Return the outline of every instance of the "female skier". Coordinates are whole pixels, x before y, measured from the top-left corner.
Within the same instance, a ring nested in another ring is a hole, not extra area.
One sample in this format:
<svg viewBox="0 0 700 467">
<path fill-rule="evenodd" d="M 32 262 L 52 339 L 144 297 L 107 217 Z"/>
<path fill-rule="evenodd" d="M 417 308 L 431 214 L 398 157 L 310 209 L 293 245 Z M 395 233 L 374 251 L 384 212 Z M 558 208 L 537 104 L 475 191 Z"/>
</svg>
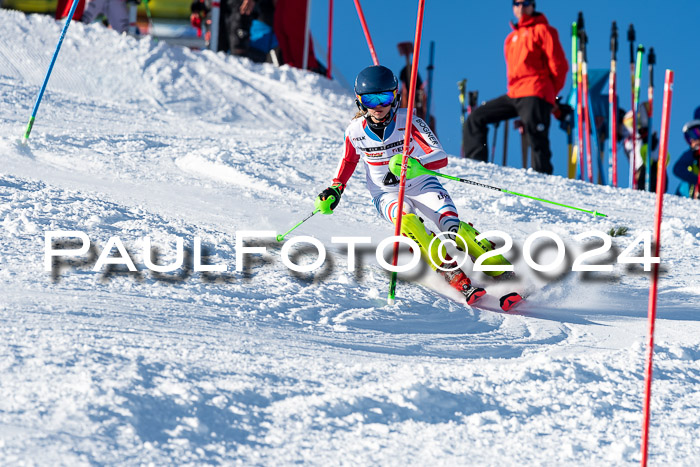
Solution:
<svg viewBox="0 0 700 467">
<path fill-rule="evenodd" d="M 407 108 L 399 108 L 398 79 L 387 67 L 370 65 L 357 75 L 354 88 L 359 112 L 345 131 L 345 149 L 331 186 L 322 191 L 315 200 L 316 208 L 325 214 L 331 214 L 338 204 L 344 190 L 360 159 L 365 163 L 366 181 L 374 204 L 380 215 L 392 223 L 396 221 L 398 206 L 399 178 L 389 170 L 390 159 L 403 151 Z M 494 247 L 489 241 L 476 242 L 475 238 L 479 233 L 469 224 L 460 222 L 456 208 L 450 196 L 435 176 L 423 175 L 406 181 L 401 233 L 413 239 L 419 246 L 422 258 L 435 270 L 439 270 L 449 284 L 464 295 L 468 304 L 473 304 L 487 292 L 483 288 L 472 286 L 470 280 L 449 256 L 443 255 L 445 262 L 441 261 L 438 252 L 442 242 L 431 242 L 434 234 L 427 229 L 417 214 L 433 223 L 439 231 L 454 235 L 458 248 L 475 258 Z M 414 115 L 412 120 L 411 143 L 407 153 L 429 170 L 437 170 L 447 165 L 447 156 L 433 132 L 423 120 Z M 501 308 L 507 311 L 522 299 L 516 292 L 501 297 Z M 501 255 L 486 259 L 483 264 L 510 264 Z M 494 276 L 504 275 L 500 272 L 486 272 Z"/>
</svg>

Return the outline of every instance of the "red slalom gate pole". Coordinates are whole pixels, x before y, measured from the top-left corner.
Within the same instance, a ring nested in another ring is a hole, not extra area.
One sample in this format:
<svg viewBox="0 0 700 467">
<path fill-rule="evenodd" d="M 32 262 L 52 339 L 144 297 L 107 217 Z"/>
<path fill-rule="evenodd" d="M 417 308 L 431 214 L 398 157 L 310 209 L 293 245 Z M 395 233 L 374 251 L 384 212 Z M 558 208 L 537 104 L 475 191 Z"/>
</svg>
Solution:
<svg viewBox="0 0 700 467">
<path fill-rule="evenodd" d="M 662 216 L 664 191 L 665 183 L 667 152 L 669 132 L 671 107 L 674 77 L 674 72 L 666 69 L 662 115 L 661 134 L 657 175 L 657 195 L 654 230 L 654 257 L 659 257 L 660 249 L 660 232 Z M 648 331 L 648 341 L 645 378 L 645 387 L 642 434 L 642 451 L 641 466 L 646 467 L 648 455 L 649 425 L 653 359 L 654 335 L 658 286 L 659 263 L 653 263 L 652 276 L 649 298 L 648 315 L 649 326 Z"/>
<path fill-rule="evenodd" d="M 329 0 L 329 16 L 328 31 L 327 64 L 327 78 L 332 80 L 332 39 L 333 17 L 333 0 Z"/>
<path fill-rule="evenodd" d="M 409 146 L 412 129 L 412 121 L 415 99 L 415 92 L 417 80 L 417 72 L 420 50 L 425 0 L 419 0 L 417 21 L 414 41 L 412 65 L 408 100 L 407 117 L 405 128 L 405 134 L 403 148 L 403 152 L 398 199 L 398 211 L 396 220 L 394 236 L 396 237 L 400 236 L 403 210 Z M 389 304 L 393 304 L 394 300 L 397 278 L 397 273 L 392 271 L 388 301 Z M 397 267 L 398 259 L 399 242 L 394 242 L 392 266 Z"/>
<path fill-rule="evenodd" d="M 358 14 L 368 45 L 373 62 L 374 65 L 379 65 L 379 61 L 371 38 L 370 34 L 359 0 L 354 0 L 354 1 Z"/>
<path fill-rule="evenodd" d="M 580 62 L 581 72 L 582 101 L 583 129 L 586 146 L 586 164 L 589 182 L 593 183 L 593 177 L 590 134 L 591 133 L 589 95 L 587 53 L 586 48 L 588 39 L 584 24 L 583 13 L 579 11 L 577 22 L 577 26 L 579 38 L 579 48 L 581 60 Z M 581 163 L 581 171 L 582 180 L 584 180 L 583 167 L 583 147 L 580 147 Z"/>
</svg>

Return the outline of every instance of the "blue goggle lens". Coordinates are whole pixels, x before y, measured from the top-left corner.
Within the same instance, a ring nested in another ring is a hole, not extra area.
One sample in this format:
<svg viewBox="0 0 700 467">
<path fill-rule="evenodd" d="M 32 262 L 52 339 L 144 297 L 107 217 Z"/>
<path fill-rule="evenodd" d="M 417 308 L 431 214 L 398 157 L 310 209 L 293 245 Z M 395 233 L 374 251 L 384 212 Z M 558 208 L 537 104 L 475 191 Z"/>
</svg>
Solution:
<svg viewBox="0 0 700 467">
<path fill-rule="evenodd" d="M 373 109 L 379 106 L 388 106 L 392 104 L 396 98 L 397 92 L 396 90 L 392 91 L 388 91 L 377 93 L 365 94 L 357 96 L 363 106 L 369 109 Z"/>
<path fill-rule="evenodd" d="M 689 145 L 694 140 L 700 140 L 700 127 L 695 127 L 688 129 L 684 134 L 685 138 Z"/>
<path fill-rule="evenodd" d="M 522 1 L 513 1 L 513 6 L 518 6 L 522 5 L 523 7 L 527 7 L 531 6 L 534 2 L 533 0 L 526 0 Z"/>
</svg>

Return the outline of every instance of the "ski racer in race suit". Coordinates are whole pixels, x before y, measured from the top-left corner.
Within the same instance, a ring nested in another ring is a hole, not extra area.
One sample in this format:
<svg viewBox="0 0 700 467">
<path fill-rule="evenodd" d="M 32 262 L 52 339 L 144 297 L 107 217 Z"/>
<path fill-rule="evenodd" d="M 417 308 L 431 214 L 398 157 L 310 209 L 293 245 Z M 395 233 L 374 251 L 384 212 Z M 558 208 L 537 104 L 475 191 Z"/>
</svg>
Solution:
<svg viewBox="0 0 700 467">
<path fill-rule="evenodd" d="M 676 194 L 681 196 L 688 197 L 695 199 L 700 199 L 700 120 L 694 120 L 685 124 L 683 128 L 683 132 L 690 149 L 683 153 L 673 168 L 673 173 L 682 181 L 677 189 Z"/>
<path fill-rule="evenodd" d="M 543 14 L 535 11 L 535 0 L 513 0 L 513 13 L 518 20 L 516 24 L 510 23 L 513 30 L 505 39 L 504 50 L 507 68 L 508 90 L 507 94 L 489 101 L 475 109 L 468 118 L 466 124 L 464 157 L 488 162 L 488 150 L 487 143 L 488 129 L 487 125 L 516 117 L 521 119 L 532 149 L 533 168 L 539 172 L 553 174 L 553 169 L 549 139 L 549 128 L 556 95 L 563 88 L 569 67 L 555 28 L 551 27 Z"/>
<path fill-rule="evenodd" d="M 361 111 L 345 130 L 345 147 L 344 154 L 338 165 L 332 185 L 321 192 L 316 199 L 316 206 L 323 214 L 331 214 L 336 207 L 349 180 L 360 160 L 364 162 L 367 185 L 378 213 L 388 221 L 395 223 L 398 211 L 399 178 L 389 170 L 390 159 L 403 151 L 407 110 L 399 107 L 398 80 L 388 68 L 381 66 L 372 66 L 360 71 L 355 82 L 356 103 Z M 493 248 L 487 239 L 479 243 L 473 239 L 479 234 L 471 225 L 460 221 L 456 208 L 449 194 L 434 175 L 422 175 L 406 181 L 401 228 L 401 233 L 413 239 L 419 246 L 422 258 L 435 270 L 441 268 L 440 272 L 451 285 L 464 294 L 470 305 L 486 293 L 483 288 L 471 287 L 471 281 L 448 255 L 443 256 L 447 261 L 441 261 L 438 251 L 442 245 L 439 241 L 431 242 L 434 233 L 427 230 L 418 214 L 436 226 L 439 232 L 459 235 L 456 239 L 458 247 L 475 258 Z M 432 131 L 423 120 L 413 115 L 408 155 L 430 170 L 437 170 L 447 165 L 447 155 Z M 501 255 L 485 260 L 485 264 L 510 264 Z M 520 300 L 520 296 L 508 298 L 505 310 L 509 308 Z M 501 271 L 489 273 L 495 276 L 502 275 Z"/>
</svg>

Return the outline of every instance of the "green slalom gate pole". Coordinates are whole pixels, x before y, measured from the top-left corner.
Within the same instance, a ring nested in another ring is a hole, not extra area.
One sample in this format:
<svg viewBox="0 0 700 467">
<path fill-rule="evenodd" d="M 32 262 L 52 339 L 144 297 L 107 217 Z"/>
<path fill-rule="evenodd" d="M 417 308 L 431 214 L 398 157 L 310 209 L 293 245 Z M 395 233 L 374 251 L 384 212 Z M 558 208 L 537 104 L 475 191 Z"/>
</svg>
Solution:
<svg viewBox="0 0 700 467">
<path fill-rule="evenodd" d="M 634 143 L 634 148 L 630 162 L 630 167 L 631 185 L 633 189 L 637 189 L 636 179 L 634 175 L 635 174 L 636 146 L 637 125 L 638 125 L 637 117 L 639 105 L 641 84 L 642 62 L 645 49 L 643 45 L 639 44 L 637 48 L 636 63 L 633 94 L 633 120 L 632 139 Z"/>
<path fill-rule="evenodd" d="M 530 199 L 586 213 L 593 214 L 594 216 L 607 217 L 606 214 L 600 213 L 596 210 L 589 210 L 568 205 L 516 192 L 502 188 L 496 187 L 473 181 L 436 172 L 426 168 L 414 159 L 408 158 L 407 170 L 406 177 L 410 179 L 422 175 L 431 175 L 448 179 L 476 186 Z M 389 166 L 390 171 L 395 174 L 400 173 L 401 167 L 401 153 L 392 157 Z"/>
<path fill-rule="evenodd" d="M 649 50 L 647 58 L 648 62 L 649 77 L 648 92 L 649 111 L 648 112 L 648 126 L 647 145 L 646 162 L 645 191 L 652 191 L 651 182 L 651 170 L 652 156 L 651 158 L 652 150 L 652 129 L 654 93 L 654 66 L 656 63 L 656 56 L 653 46 Z"/>
<path fill-rule="evenodd" d="M 297 228 L 320 211 L 320 208 L 316 208 L 312 213 L 302 220 L 295 225 L 285 233 L 283 234 L 279 234 L 275 237 L 278 242 L 282 242 L 286 236 Z"/>
</svg>

